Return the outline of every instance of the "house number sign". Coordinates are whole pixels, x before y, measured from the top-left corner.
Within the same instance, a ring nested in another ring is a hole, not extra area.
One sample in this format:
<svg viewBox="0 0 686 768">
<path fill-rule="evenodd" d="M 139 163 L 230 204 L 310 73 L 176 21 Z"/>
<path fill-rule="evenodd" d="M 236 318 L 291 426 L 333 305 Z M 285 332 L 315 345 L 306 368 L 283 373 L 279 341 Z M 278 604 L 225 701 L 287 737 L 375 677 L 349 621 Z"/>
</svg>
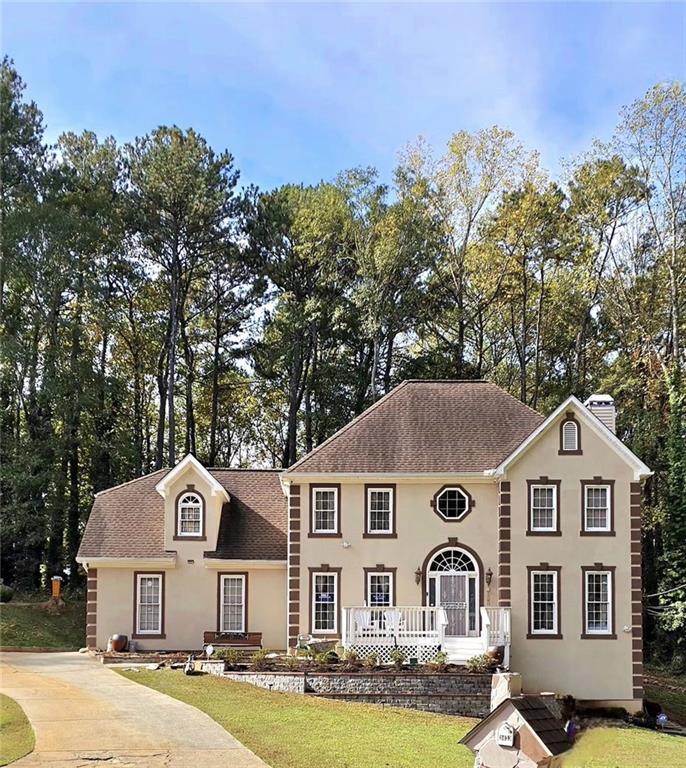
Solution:
<svg viewBox="0 0 686 768">
<path fill-rule="evenodd" d="M 503 746 L 510 747 L 514 746 L 514 727 L 508 723 L 503 723 L 498 727 L 496 734 L 496 741 L 498 745 Z"/>
</svg>

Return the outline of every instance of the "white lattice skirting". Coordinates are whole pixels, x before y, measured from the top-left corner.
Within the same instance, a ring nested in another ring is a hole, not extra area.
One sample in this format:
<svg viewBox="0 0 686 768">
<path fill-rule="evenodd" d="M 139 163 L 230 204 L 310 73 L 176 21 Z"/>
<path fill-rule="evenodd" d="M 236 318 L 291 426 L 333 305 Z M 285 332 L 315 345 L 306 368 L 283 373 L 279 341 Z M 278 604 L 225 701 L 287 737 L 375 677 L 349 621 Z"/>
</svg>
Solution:
<svg viewBox="0 0 686 768">
<path fill-rule="evenodd" d="M 430 645 L 408 645 L 404 644 L 392 645 L 382 645 L 361 642 L 352 644 L 346 649 L 355 652 L 359 658 L 363 659 L 372 654 L 377 654 L 380 664 L 392 664 L 391 654 L 396 648 L 402 651 L 405 655 L 407 660 L 411 658 L 417 658 L 419 663 L 426 663 L 432 660 L 440 650 L 440 645 L 436 644 Z"/>
</svg>

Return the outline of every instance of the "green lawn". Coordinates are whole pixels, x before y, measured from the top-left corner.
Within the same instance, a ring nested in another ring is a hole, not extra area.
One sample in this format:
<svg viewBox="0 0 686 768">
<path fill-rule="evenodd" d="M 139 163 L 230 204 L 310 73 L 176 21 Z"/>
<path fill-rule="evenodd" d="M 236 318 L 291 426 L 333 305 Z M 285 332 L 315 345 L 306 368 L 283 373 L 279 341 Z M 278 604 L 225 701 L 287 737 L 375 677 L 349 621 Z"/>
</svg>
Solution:
<svg viewBox="0 0 686 768">
<path fill-rule="evenodd" d="M 636 728 L 603 728 L 588 730 L 564 759 L 564 768 L 686 768 L 686 739 Z"/>
<path fill-rule="evenodd" d="M 646 698 L 660 704 L 673 721 L 686 725 L 686 675 L 677 676 L 653 667 L 646 667 L 646 677 L 644 681 Z"/>
<path fill-rule="evenodd" d="M 456 742 L 477 721 L 398 709 L 383 709 L 377 705 L 354 704 L 265 691 L 252 686 L 206 676 L 187 677 L 177 671 L 141 671 L 120 671 L 128 678 L 188 703 L 205 712 L 261 757 L 274 768 L 307 768 L 321 764 L 325 754 L 327 768 L 472 768 L 474 759 L 470 751 Z M 566 758 L 564 768 L 653 768 L 657 766 L 686 767 L 686 740 L 631 728 L 597 728 L 585 734 Z"/>
<path fill-rule="evenodd" d="M 472 768 L 474 760 L 472 753 L 457 742 L 476 720 L 436 715 L 408 710 L 382 709 L 378 706 L 309 698 L 295 694 L 272 693 L 249 685 L 205 676 L 187 677 L 176 671 L 121 671 L 124 676 L 186 702 L 205 712 L 274 768 L 309 768 L 324 764 L 329 768 L 447 768 Z"/>
<path fill-rule="evenodd" d="M 85 645 L 85 602 L 74 602 L 67 605 L 65 612 L 59 615 L 51 615 L 38 605 L 22 605 L 10 603 L 0 604 L 0 645 L 18 647 L 37 647 L 77 649 Z"/>
<path fill-rule="evenodd" d="M 31 752 L 34 747 L 34 736 L 33 731 L 21 707 L 12 699 L 0 693 L 0 766 L 4 766 L 9 764 Z"/>
</svg>

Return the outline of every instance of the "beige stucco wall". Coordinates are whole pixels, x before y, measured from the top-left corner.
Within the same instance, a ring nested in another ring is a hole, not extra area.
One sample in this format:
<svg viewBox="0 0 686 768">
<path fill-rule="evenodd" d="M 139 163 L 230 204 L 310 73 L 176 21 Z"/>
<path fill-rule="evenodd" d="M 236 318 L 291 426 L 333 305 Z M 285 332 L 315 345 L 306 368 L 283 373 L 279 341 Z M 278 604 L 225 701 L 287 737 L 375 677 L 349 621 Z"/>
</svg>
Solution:
<svg viewBox="0 0 686 768">
<path fill-rule="evenodd" d="M 423 483 L 407 482 L 394 478 L 396 485 L 397 538 L 364 538 L 364 482 L 347 479 L 341 480 L 340 527 L 342 538 L 309 538 L 310 522 L 310 489 L 308 484 L 301 484 L 301 585 L 300 622 L 301 632 L 309 632 L 310 616 L 309 569 L 327 564 L 333 568 L 341 568 L 341 606 L 359 606 L 365 603 L 364 569 L 381 564 L 389 568 L 396 568 L 396 603 L 402 606 L 423 605 L 422 587 L 416 583 L 415 571 L 421 567 L 429 552 L 441 545 L 447 545 L 449 537 L 454 537 L 478 554 L 486 571 L 497 572 L 497 507 L 498 489 L 494 481 L 460 483 L 476 502 L 474 508 L 460 522 L 445 522 L 429 506 L 433 496 L 442 486 L 451 482 L 448 478 Z M 496 601 L 497 581 L 495 574 L 491 586 L 491 600 L 482 596 L 482 604 Z M 344 541 L 351 545 L 343 547 Z"/>
<path fill-rule="evenodd" d="M 591 429 L 581 424 L 583 455 L 559 456 L 559 425 L 555 425 L 510 468 L 505 479 L 511 482 L 511 586 L 513 632 L 510 667 L 521 674 L 525 692 L 553 691 L 582 699 L 622 701 L 632 709 L 632 636 L 623 629 L 632 625 L 629 496 L 633 473 L 625 460 Z M 310 538 L 310 483 L 301 481 L 300 632 L 309 632 L 311 603 L 309 569 L 325 564 L 341 570 L 341 606 L 364 604 L 364 569 L 380 564 L 396 569 L 397 605 L 422 605 L 422 587 L 415 582 L 415 572 L 430 551 L 453 537 L 479 554 L 485 572 L 490 568 L 494 574 L 490 593 L 482 594 L 481 604 L 497 605 L 498 485 L 495 480 L 478 481 L 462 479 L 460 483 L 473 497 L 477 504 L 461 522 L 441 521 L 429 504 L 440 486 L 457 482 L 449 477 L 423 482 L 386 476 L 384 482 L 396 482 L 397 539 L 364 538 L 364 479 L 331 476 L 314 482 L 341 482 L 340 538 Z M 561 639 L 527 639 L 528 610 L 527 567 L 543 562 L 561 567 Z M 615 567 L 615 639 L 582 639 L 582 568 L 598 562 Z M 546 475 L 561 480 L 560 503 L 561 537 L 527 537 L 527 480 Z M 614 479 L 615 537 L 580 537 L 581 522 L 581 480 L 600 475 L 605 479 Z"/>
<path fill-rule="evenodd" d="M 582 455 L 558 456 L 559 432 L 555 424 L 508 472 L 511 488 L 512 541 L 511 545 L 512 607 L 513 638 L 511 663 L 513 668 L 522 674 L 524 691 L 531 692 L 549 690 L 571 694 L 581 699 L 632 700 L 632 635 L 622 629 L 632 626 L 630 534 L 630 483 L 634 480 L 633 473 L 624 460 L 593 431 L 581 425 Z M 537 565 L 541 562 L 561 567 L 561 632 L 564 639 L 526 639 L 528 620 L 527 565 Z M 582 639 L 582 566 L 592 566 L 596 561 L 615 568 L 615 630 L 618 639 Z M 615 536 L 580 537 L 582 493 L 580 481 L 599 475 L 606 479 L 614 479 Z M 527 480 L 545 476 L 560 480 L 560 520 L 561 536 L 527 536 Z"/>
<path fill-rule="evenodd" d="M 206 568 L 201 561 L 191 564 L 181 560 L 174 569 L 165 571 L 165 639 L 136 639 L 139 648 L 172 650 L 177 649 L 195 650 L 202 647 L 203 631 L 217 629 L 218 571 Z M 285 649 L 286 605 L 286 567 L 278 569 L 248 569 L 248 632 L 262 632 L 264 648 Z M 134 569 L 114 568 L 98 568 L 97 620 L 97 646 L 105 649 L 108 638 L 115 633 L 122 633 L 131 637 L 134 632 Z M 229 565 L 220 572 L 246 572 L 245 568 L 233 568 Z"/>
<path fill-rule="evenodd" d="M 165 549 L 176 554 L 174 568 L 165 569 L 165 639 L 136 639 L 138 647 L 145 649 L 200 649 L 202 645 L 204 631 L 218 629 L 218 573 L 239 572 L 248 574 L 247 631 L 263 633 L 263 647 L 283 650 L 286 645 L 286 564 L 270 564 L 266 561 L 250 565 L 243 561 L 222 560 L 221 567 L 206 562 L 202 553 L 215 550 L 223 496 L 213 495 L 209 483 L 190 467 L 170 487 L 165 500 Z M 134 632 L 134 571 L 160 572 L 160 567 L 131 564 L 131 567 L 104 567 L 97 565 L 97 646 L 104 649 L 112 633 L 123 633 L 130 637 Z M 203 495 L 206 505 L 206 541 L 175 540 L 175 500 L 190 482 Z"/>
</svg>

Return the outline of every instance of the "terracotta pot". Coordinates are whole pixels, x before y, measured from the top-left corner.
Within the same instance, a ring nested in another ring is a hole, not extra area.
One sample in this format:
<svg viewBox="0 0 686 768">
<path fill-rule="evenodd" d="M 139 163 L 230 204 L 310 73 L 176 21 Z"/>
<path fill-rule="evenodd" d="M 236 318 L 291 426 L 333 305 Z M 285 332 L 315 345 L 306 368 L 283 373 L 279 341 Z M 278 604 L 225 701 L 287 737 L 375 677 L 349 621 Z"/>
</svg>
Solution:
<svg viewBox="0 0 686 768">
<path fill-rule="evenodd" d="M 492 659 L 499 665 L 503 664 L 504 658 L 504 653 L 505 649 L 504 646 L 489 646 L 486 652 L 486 656 Z"/>
<path fill-rule="evenodd" d="M 110 639 L 112 650 L 115 652 L 122 652 L 126 650 L 128 643 L 128 639 L 127 635 L 113 634 Z"/>
</svg>

